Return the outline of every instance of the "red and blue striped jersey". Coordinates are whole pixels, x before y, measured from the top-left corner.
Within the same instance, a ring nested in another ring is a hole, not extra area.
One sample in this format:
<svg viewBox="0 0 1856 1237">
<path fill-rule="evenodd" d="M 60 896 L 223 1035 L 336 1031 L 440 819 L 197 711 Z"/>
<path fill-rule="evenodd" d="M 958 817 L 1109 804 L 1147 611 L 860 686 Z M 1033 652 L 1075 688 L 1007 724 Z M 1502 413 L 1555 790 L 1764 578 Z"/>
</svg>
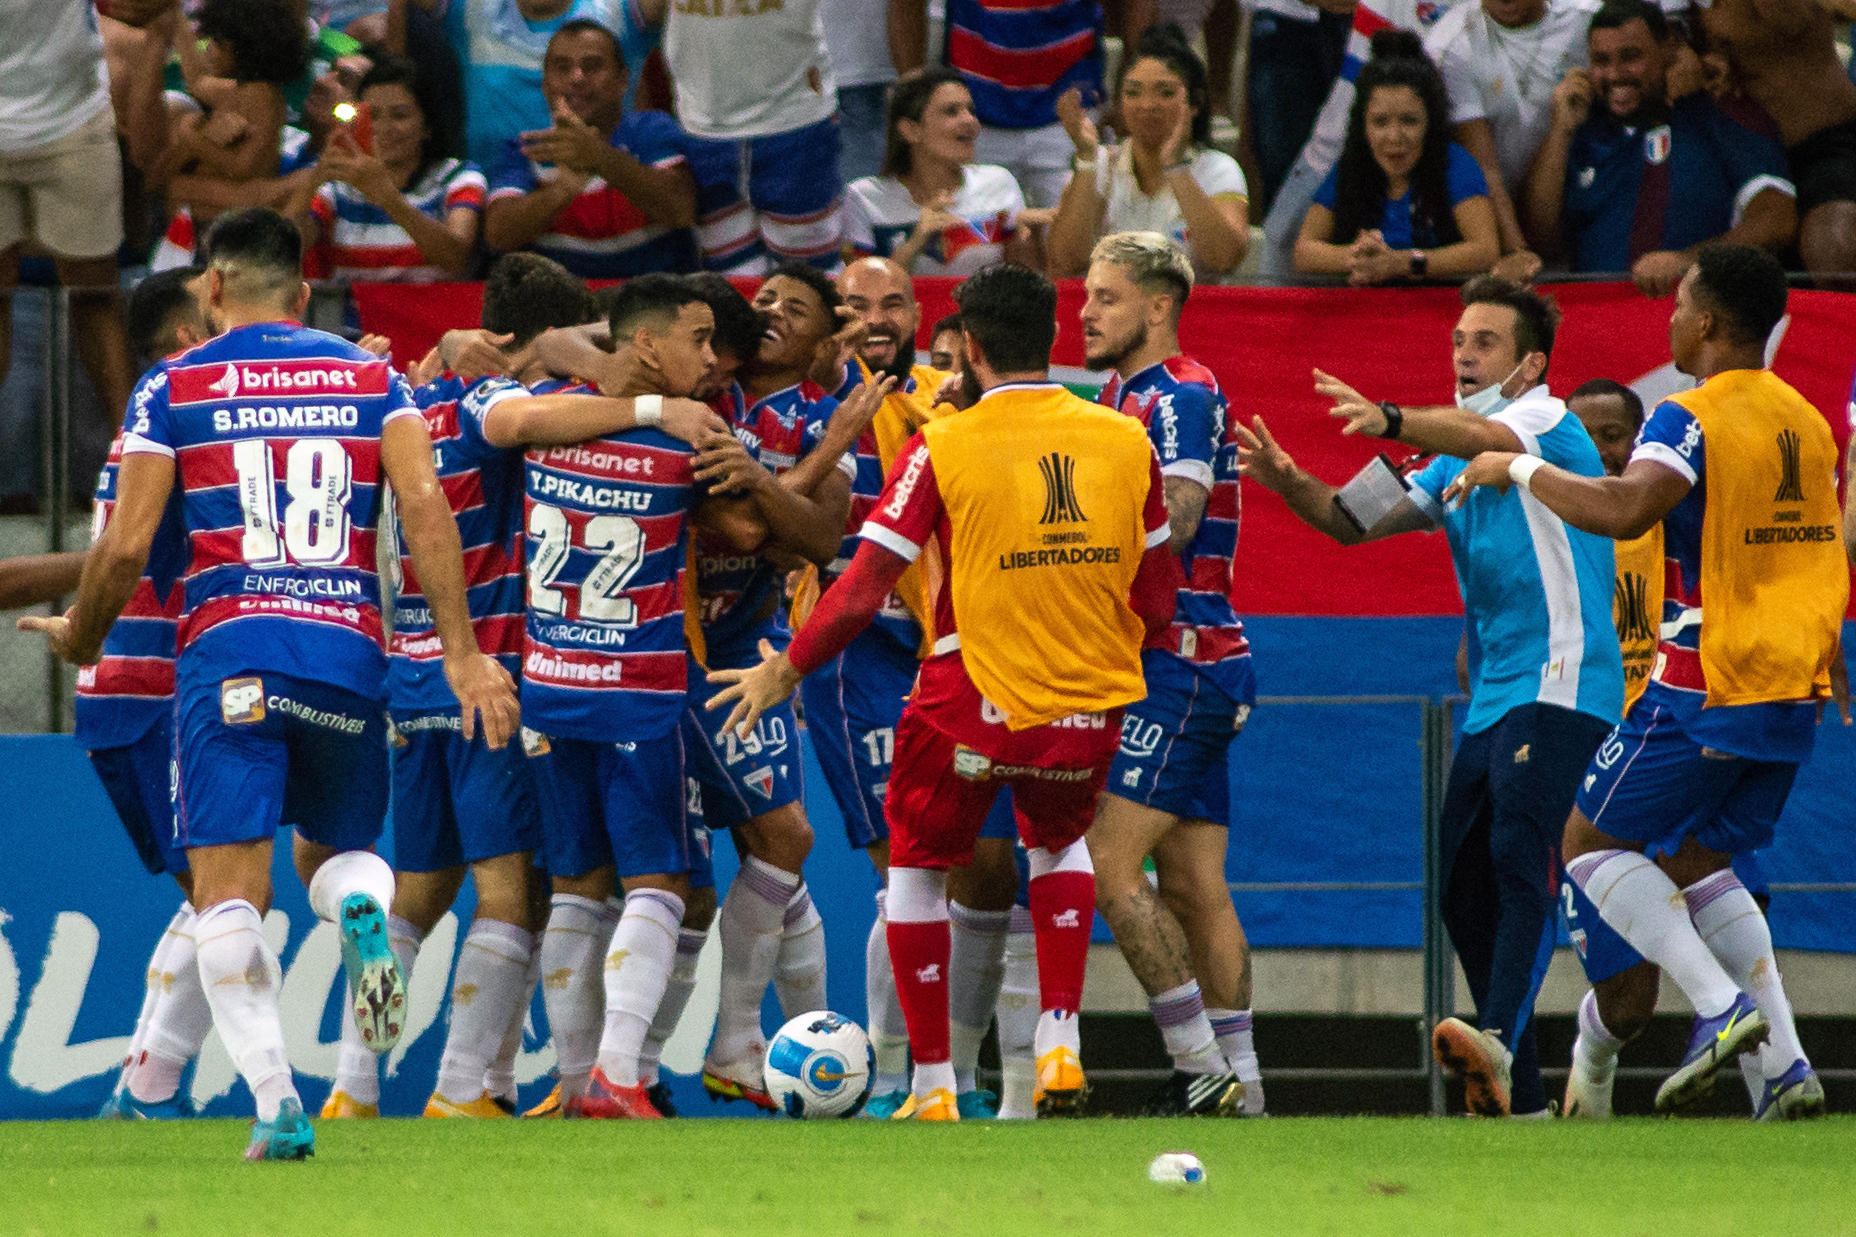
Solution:
<svg viewBox="0 0 1856 1237">
<path fill-rule="evenodd" d="M 86 751 L 126 746 L 137 741 L 170 709 L 173 692 L 177 625 L 182 612 L 183 590 L 176 586 L 187 565 L 187 543 L 178 494 L 171 495 L 135 592 L 104 640 L 100 661 L 78 671 L 74 709 L 75 739 Z M 93 509 L 92 543 L 100 537 L 113 511 L 124 438 L 118 433 L 98 478 Z"/>
<path fill-rule="evenodd" d="M 1233 561 L 1239 533 L 1240 495 L 1237 447 L 1227 401 L 1210 369 L 1184 356 L 1175 356 L 1144 369 L 1125 382 L 1112 374 L 1099 400 L 1141 420 L 1160 460 L 1162 477 L 1177 476 L 1198 483 L 1208 491 L 1208 503 L 1196 534 L 1181 557 L 1186 579 L 1178 593 L 1174 622 L 1167 632 L 1149 638 L 1145 647 L 1173 653 L 1192 664 L 1235 698 L 1248 678 L 1249 643 L 1232 605 Z"/>
<path fill-rule="evenodd" d="M 790 635 L 779 612 L 780 573 L 772 562 L 757 554 L 743 554 L 719 536 L 699 531 L 697 543 L 698 591 L 704 640 L 712 665 L 754 648 L 764 635 L 781 643 Z M 752 457 L 777 476 L 790 470 L 817 445 L 838 402 L 813 382 L 803 381 L 751 403 L 737 383 L 710 402 Z M 847 457 L 839 463 L 849 477 L 854 466 Z"/>
<path fill-rule="evenodd" d="M 1072 87 L 1082 89 L 1084 106 L 1095 106 L 1101 92 L 1103 16 L 1098 0 L 947 0 L 947 62 L 961 72 L 972 94 L 974 111 L 983 124 L 1002 129 L 1031 129 L 1056 123 L 1055 100 Z"/>
<path fill-rule="evenodd" d="M 386 671 L 375 552 L 381 488 L 380 435 L 386 422 L 419 415 L 405 380 L 385 361 L 339 338 L 289 321 L 243 326 L 160 364 L 138 387 L 130 406 L 123 453 L 154 452 L 174 458 L 190 552 L 178 638 L 180 674 L 210 679 L 269 669 L 381 698 Z"/>
<path fill-rule="evenodd" d="M 342 181 L 325 182 L 309 205 L 319 233 L 314 249 L 329 277 L 368 281 L 435 282 L 450 278 L 446 271 L 430 262 L 406 230 L 388 212 Z M 482 214 L 488 191 L 484 175 L 474 164 L 455 159 L 442 159 L 426 169 L 418 181 L 404 188 L 404 199 L 416 210 L 444 225 L 453 209 L 468 209 Z"/>
<path fill-rule="evenodd" d="M 524 645 L 523 514 L 524 473 L 522 452 L 493 447 L 482 435 L 483 416 L 500 400 L 529 394 L 521 384 L 497 376 L 466 383 L 450 373 L 413 392 L 433 443 L 434 463 L 460 534 L 469 611 L 480 651 L 497 657 L 513 675 L 519 675 Z M 454 711 L 458 704 L 443 675 L 443 653 L 430 611 L 396 520 L 394 528 L 398 573 L 388 671 L 389 703 L 396 712 Z"/>
<path fill-rule="evenodd" d="M 530 449 L 525 464 L 525 515 L 528 598 L 522 693 L 524 725 L 543 734 L 608 742 L 649 738 L 668 732 L 682 714 L 687 683 L 683 595 L 690 512 L 699 498 L 690 446 L 656 429 L 643 429 L 573 445 Z"/>
</svg>

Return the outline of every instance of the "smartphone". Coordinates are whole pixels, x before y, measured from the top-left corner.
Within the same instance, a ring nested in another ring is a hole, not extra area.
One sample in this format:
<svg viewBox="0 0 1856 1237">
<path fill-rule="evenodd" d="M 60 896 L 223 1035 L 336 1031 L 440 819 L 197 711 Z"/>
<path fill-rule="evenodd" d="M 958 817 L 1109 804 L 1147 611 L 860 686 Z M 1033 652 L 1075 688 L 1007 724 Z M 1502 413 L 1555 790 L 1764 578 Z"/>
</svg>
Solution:
<svg viewBox="0 0 1856 1237">
<path fill-rule="evenodd" d="M 341 102 L 332 109 L 334 120 L 348 130 L 358 148 L 365 153 L 372 154 L 371 110 L 367 103 Z"/>
</svg>

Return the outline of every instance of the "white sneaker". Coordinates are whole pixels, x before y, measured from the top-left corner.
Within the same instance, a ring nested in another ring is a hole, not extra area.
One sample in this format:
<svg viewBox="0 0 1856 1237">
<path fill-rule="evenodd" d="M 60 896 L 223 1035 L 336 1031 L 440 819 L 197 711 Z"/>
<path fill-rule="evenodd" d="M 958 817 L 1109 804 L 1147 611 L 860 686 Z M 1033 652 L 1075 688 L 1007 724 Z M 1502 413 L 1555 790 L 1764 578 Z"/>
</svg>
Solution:
<svg viewBox="0 0 1856 1237">
<path fill-rule="evenodd" d="M 1575 1063 L 1569 1073 L 1562 1103 L 1562 1113 L 1567 1119 L 1608 1120 L 1614 1115 L 1612 1103 L 1615 1078 L 1615 1067 L 1601 1078 L 1594 1077 L 1578 1066 L 1575 1055 Z"/>
</svg>

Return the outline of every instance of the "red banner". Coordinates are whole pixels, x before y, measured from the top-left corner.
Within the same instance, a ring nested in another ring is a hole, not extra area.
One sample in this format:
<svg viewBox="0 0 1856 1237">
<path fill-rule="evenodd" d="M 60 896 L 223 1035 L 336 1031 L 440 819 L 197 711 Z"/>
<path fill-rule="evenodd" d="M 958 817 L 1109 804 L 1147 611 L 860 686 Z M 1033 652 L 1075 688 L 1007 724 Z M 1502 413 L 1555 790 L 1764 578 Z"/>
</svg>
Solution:
<svg viewBox="0 0 1856 1237">
<path fill-rule="evenodd" d="M 1414 405 L 1448 403 L 1451 393 L 1450 333 L 1461 307 L 1453 290 L 1207 288 L 1196 291 L 1182 324 L 1182 346 L 1217 374 L 1237 415 L 1247 421 L 1259 415 L 1305 469 L 1333 483 L 1345 480 L 1385 444 L 1341 437 L 1312 386 L 1312 370 L 1318 366 L 1373 397 Z M 1413 535 L 1348 550 L 1301 524 L 1275 496 L 1248 485 L 1238 559 L 1240 613 L 1404 616 L 1460 613 L 1460 598 L 1443 537 Z M 1590 378 L 1607 376 L 1634 386 L 1668 365 L 1667 325 L 1671 300 L 1649 301 L 1628 284 L 1573 284 L 1550 288 L 1565 313 L 1548 380 L 1561 396 Z M 1795 291 L 1774 367 L 1826 416 L 1841 447 L 1847 440 L 1852 368 L 1856 362 L 1856 298 L 1838 293 Z M 424 354 L 445 330 L 476 325 L 481 311 L 481 284 L 420 286 L 356 285 L 354 292 L 364 329 L 392 338 L 395 362 L 404 368 Z M 1060 285 L 1057 364 L 1080 365 L 1080 282 Z M 925 329 L 952 308 L 953 279 L 917 279 Z"/>
</svg>

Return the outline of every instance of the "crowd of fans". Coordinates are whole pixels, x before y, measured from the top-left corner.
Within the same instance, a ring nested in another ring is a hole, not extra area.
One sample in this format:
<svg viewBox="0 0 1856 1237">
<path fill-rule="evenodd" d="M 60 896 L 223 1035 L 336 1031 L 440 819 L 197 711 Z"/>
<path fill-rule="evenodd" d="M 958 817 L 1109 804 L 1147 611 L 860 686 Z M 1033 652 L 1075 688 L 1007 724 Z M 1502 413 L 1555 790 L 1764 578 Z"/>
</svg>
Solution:
<svg viewBox="0 0 1856 1237">
<path fill-rule="evenodd" d="M 1757 245 L 1815 273 L 1856 271 L 1856 91 L 1837 56 L 1843 0 L 1414 0 L 1247 0 L 1245 80 L 1232 86 L 1232 0 L 1063 0 L 1033 9 L 999 0 L 907 0 L 324 0 L 0 0 L 0 377 L 11 349 L 7 290 L 34 257 L 40 281 L 114 289 L 121 270 L 187 264 L 205 223 L 232 206 L 268 204 L 299 220 L 319 276 L 415 282 L 477 277 L 496 253 L 532 249 L 591 279 L 695 268 L 750 276 L 795 258 L 827 269 L 855 254 L 889 255 L 917 274 L 964 274 L 1000 257 L 1075 276 L 1100 235 L 1128 229 L 1161 230 L 1187 247 L 1200 279 L 1343 276 L 1355 285 L 1555 270 L 1628 273 L 1648 295 L 1669 293 L 1700 243 L 1721 238 Z M 73 334 L 102 407 L 121 409 L 131 379 L 113 292 L 73 299 Z"/>
</svg>

